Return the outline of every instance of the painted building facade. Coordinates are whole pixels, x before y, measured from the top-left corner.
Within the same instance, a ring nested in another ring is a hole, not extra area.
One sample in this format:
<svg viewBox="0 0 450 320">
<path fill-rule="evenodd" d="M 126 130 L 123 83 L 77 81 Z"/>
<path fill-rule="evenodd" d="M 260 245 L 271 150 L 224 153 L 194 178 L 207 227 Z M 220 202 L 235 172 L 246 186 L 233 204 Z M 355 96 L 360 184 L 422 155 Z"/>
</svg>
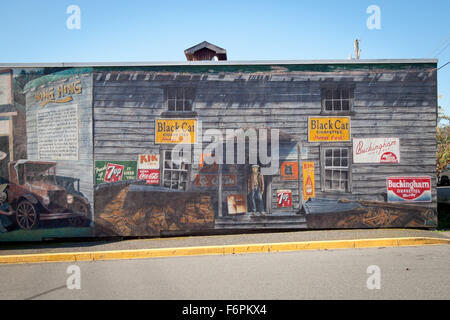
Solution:
<svg viewBox="0 0 450 320">
<path fill-rule="evenodd" d="M 99 236 L 147 236 L 228 229 L 268 229 L 419 227 L 437 227 L 435 157 L 436 153 L 437 77 L 435 60 L 341 60 L 343 61 L 213 62 L 72 67 L 29 69 L 21 65 L 12 68 L 15 82 L 28 78 L 23 88 L 15 87 L 26 99 L 26 158 L 3 161 L 6 199 L 0 211 L 5 231 L 0 236 L 0 240 L 29 239 L 33 233 L 43 237 Z M 35 225 L 20 218 L 26 210 L 36 214 Z M 252 165 L 257 165 L 254 176 Z"/>
</svg>

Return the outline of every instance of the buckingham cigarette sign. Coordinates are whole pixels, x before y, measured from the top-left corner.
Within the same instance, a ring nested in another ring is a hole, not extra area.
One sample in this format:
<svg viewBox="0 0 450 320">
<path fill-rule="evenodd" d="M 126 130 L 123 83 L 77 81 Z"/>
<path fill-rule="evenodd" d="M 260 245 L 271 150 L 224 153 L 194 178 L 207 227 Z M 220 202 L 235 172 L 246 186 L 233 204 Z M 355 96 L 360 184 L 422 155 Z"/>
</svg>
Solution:
<svg viewBox="0 0 450 320">
<path fill-rule="evenodd" d="M 350 141 L 350 117 L 308 117 L 308 142 L 331 142 L 346 141 Z"/>
<path fill-rule="evenodd" d="M 365 138 L 361 139 L 353 138 L 353 159 L 354 163 L 400 163 L 400 143 L 399 138 Z"/>
<path fill-rule="evenodd" d="M 431 202 L 432 199 L 431 194 L 431 177 L 388 177 L 387 180 L 387 190 L 388 202 Z"/>
</svg>

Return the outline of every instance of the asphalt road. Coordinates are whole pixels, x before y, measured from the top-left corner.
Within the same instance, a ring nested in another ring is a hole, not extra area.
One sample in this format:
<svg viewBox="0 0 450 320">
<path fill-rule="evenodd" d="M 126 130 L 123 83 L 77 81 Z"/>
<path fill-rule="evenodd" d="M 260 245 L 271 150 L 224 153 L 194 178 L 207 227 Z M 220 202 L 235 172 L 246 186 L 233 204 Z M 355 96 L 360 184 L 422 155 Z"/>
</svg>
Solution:
<svg viewBox="0 0 450 320">
<path fill-rule="evenodd" d="M 80 267 L 80 289 L 68 289 L 66 283 L 69 276 L 66 269 L 74 263 L 55 263 L 0 266 L 0 299 L 245 299 L 450 299 L 450 249 L 448 245 L 434 245 L 432 246 L 352 249 L 316 251 L 304 251 L 277 253 L 142 259 L 88 262 L 81 262 L 74 264 Z M 367 268 L 373 264 L 380 268 L 380 289 L 368 290 L 366 281 L 371 275 L 367 273 Z"/>
<path fill-rule="evenodd" d="M 314 241 L 343 240 L 366 239 L 389 238 L 412 237 L 450 238 L 450 232 L 437 232 L 428 230 L 414 229 L 343 229 L 341 230 L 307 230 L 283 232 L 268 232 L 248 233 L 221 235 L 197 236 L 178 237 L 126 240 L 106 241 L 99 239 L 98 241 L 78 242 L 56 242 L 12 243 L 1 243 L 0 250 L 0 255 L 16 255 L 40 253 L 77 252 L 119 250 L 127 250 L 182 247 L 203 246 L 216 246 L 241 244 Z"/>
</svg>

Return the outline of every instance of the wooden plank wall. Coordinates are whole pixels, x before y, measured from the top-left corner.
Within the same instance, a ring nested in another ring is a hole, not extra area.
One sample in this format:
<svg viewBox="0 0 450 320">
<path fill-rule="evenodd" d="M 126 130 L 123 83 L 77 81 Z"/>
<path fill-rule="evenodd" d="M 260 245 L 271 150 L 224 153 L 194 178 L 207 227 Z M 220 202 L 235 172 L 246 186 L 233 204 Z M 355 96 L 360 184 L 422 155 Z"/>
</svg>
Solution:
<svg viewBox="0 0 450 320">
<path fill-rule="evenodd" d="M 139 153 L 159 151 L 159 146 L 154 144 L 154 120 L 166 111 L 163 87 L 168 86 L 194 86 L 196 90 L 194 106 L 198 119 L 202 121 L 203 130 L 249 127 L 267 127 L 279 129 L 291 135 L 293 139 L 308 148 L 308 161 L 315 161 L 316 198 L 345 198 L 383 201 L 386 190 L 386 176 L 432 176 L 432 185 L 436 186 L 435 165 L 436 141 L 435 137 L 437 90 L 436 70 L 415 68 L 398 70 L 359 70 L 332 72 L 278 72 L 256 73 L 179 73 L 140 71 L 97 71 L 94 75 L 94 159 L 136 160 Z M 320 143 L 308 143 L 307 138 L 307 117 L 324 115 L 321 110 L 321 85 L 325 82 L 354 84 L 354 109 L 351 115 L 351 132 L 353 138 L 374 137 L 400 137 L 401 163 L 373 165 L 363 164 L 352 164 L 352 193 L 338 194 L 321 192 L 320 173 Z M 297 182 L 283 185 L 279 183 L 271 189 L 273 198 L 277 188 L 296 189 Z M 433 202 L 430 207 L 436 207 L 436 189 L 432 189 Z M 294 205 L 298 208 L 299 194 L 298 190 L 294 196 Z"/>
</svg>

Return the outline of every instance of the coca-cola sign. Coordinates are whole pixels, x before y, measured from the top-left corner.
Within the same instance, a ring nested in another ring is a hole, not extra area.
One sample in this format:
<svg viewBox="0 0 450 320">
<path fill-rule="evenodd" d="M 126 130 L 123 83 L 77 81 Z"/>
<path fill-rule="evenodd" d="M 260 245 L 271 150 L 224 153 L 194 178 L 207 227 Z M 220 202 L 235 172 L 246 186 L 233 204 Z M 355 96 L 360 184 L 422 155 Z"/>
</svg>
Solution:
<svg viewBox="0 0 450 320">
<path fill-rule="evenodd" d="M 361 139 L 355 138 L 353 140 L 353 163 L 400 163 L 400 143 L 399 138 L 365 138 Z"/>
<path fill-rule="evenodd" d="M 160 173 L 159 169 L 138 169 L 138 180 L 146 180 L 146 183 L 149 184 L 159 184 L 159 179 Z"/>
<path fill-rule="evenodd" d="M 432 199 L 431 194 L 431 177 L 387 177 L 387 190 L 388 202 L 431 202 Z"/>
</svg>

